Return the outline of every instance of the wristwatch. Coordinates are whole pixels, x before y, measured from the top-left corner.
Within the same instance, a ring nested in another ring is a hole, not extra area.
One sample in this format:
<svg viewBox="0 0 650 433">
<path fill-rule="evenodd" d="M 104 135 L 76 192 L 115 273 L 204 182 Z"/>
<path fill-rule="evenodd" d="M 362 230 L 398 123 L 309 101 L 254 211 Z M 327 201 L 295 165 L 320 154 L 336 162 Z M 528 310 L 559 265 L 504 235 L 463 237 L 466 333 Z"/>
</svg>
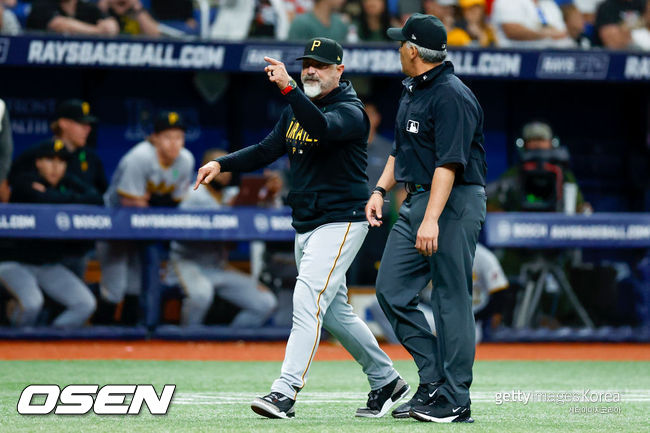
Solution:
<svg viewBox="0 0 650 433">
<path fill-rule="evenodd" d="M 285 88 L 281 90 L 282 95 L 286 95 L 297 87 L 297 83 L 296 82 L 292 77 Z"/>
<path fill-rule="evenodd" d="M 381 194 L 382 198 L 386 196 L 387 191 L 383 187 L 377 186 L 372 190 L 372 193 L 377 193 Z"/>
</svg>

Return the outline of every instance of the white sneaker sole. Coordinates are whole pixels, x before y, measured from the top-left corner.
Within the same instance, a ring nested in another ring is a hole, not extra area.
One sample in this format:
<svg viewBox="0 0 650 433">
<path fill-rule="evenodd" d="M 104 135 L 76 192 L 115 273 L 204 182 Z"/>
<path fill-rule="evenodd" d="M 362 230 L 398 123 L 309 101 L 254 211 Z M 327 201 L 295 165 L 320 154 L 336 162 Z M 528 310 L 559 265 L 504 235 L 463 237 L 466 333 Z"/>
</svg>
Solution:
<svg viewBox="0 0 650 433">
<path fill-rule="evenodd" d="M 395 399 L 391 398 L 386 401 L 383 406 L 380 412 L 376 414 L 366 413 L 360 413 L 362 414 L 356 413 L 355 416 L 357 417 L 374 418 L 378 418 L 382 417 L 389 411 L 399 402 L 408 395 L 411 387 L 407 384 L 402 394 Z"/>
<path fill-rule="evenodd" d="M 410 411 L 410 417 L 415 419 L 419 421 L 429 422 L 444 423 L 463 422 L 468 423 L 473 423 L 474 421 L 470 415 L 466 420 L 460 421 L 455 421 L 460 415 L 455 415 L 447 417 L 442 418 L 438 418 L 429 416 L 418 412 Z"/>
<path fill-rule="evenodd" d="M 268 418 L 277 419 L 290 419 L 294 417 L 295 412 L 289 412 L 289 414 L 283 412 L 278 410 L 275 406 L 260 398 L 256 398 L 251 404 L 251 409 L 256 413 L 260 415 Z"/>
</svg>

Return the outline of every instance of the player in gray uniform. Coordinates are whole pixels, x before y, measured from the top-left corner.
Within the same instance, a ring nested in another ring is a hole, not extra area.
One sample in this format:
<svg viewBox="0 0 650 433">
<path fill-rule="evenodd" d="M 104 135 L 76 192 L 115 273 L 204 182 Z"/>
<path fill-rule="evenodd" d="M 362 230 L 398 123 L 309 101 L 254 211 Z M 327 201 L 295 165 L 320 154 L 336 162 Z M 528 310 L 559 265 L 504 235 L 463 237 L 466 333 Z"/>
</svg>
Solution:
<svg viewBox="0 0 650 433">
<path fill-rule="evenodd" d="M 105 205 L 109 207 L 122 207 L 177 206 L 188 190 L 194 171 L 194 157 L 185 147 L 185 124 L 178 112 L 162 111 L 157 117 L 154 123 L 154 131 L 149 138 L 133 147 L 127 154 L 123 156 L 104 196 Z M 124 241 L 97 242 L 97 255 L 101 265 L 100 301 L 95 319 L 97 323 L 112 323 L 116 305 L 123 300 L 125 295 L 139 295 L 141 288 L 141 270 L 140 251 L 132 242 Z"/>
<path fill-rule="evenodd" d="M 358 251 L 368 231 L 368 225 L 364 220 L 364 203 L 368 196 L 366 169 L 369 121 L 350 82 L 341 79 L 343 50 L 337 42 L 326 38 L 314 38 L 305 46 L 301 77 L 306 91 L 300 90 L 281 62 L 267 57 L 269 65 L 265 69 L 270 81 L 276 84 L 289 103 L 273 130 L 261 143 L 220 158 L 203 166 L 198 173 L 195 189 L 202 183 L 207 184 L 222 171 L 252 171 L 263 167 L 285 154 L 290 157 L 291 185 L 288 200 L 293 212 L 293 225 L 296 229 L 295 252 L 298 274 L 293 297 L 293 323 L 280 376 L 273 384 L 269 394 L 252 402 L 251 407 L 258 414 L 271 418 L 289 418 L 295 416 L 294 405 L 299 391 L 305 386 L 309 369 L 317 349 L 323 326 L 336 337 L 361 365 L 371 387 L 366 407 L 357 410 L 356 417 L 381 417 L 409 392 L 409 387 L 393 367 L 391 360 L 381 349 L 365 323 L 355 315 L 348 301 L 345 274 Z"/>
<path fill-rule="evenodd" d="M 186 295 L 182 303 L 181 325 L 200 325 L 212 303 L 215 292 L 222 298 L 241 308 L 231 323 L 231 327 L 258 327 L 264 324 L 277 305 L 277 297 L 267 288 L 260 288 L 251 276 L 232 269 L 226 269 L 228 251 L 221 242 L 186 242 L 172 241 L 170 253 L 170 264 Z M 230 181 L 231 173 L 221 173 L 208 185 L 204 185 L 193 193 L 187 195 L 178 207 L 182 209 L 219 209 L 228 205 L 227 198 L 229 194 L 224 194 L 224 188 Z M 218 150 L 206 152 L 205 163 L 226 153 Z"/>
<path fill-rule="evenodd" d="M 82 326 L 95 309 L 96 301 L 89 289 L 72 271 L 61 263 L 72 252 L 77 250 L 67 240 L 3 240 L 0 249 L 0 280 L 14 298 L 9 302 L 8 315 L 10 323 L 15 326 L 27 326 L 34 325 L 44 302 L 43 292 L 56 302 L 64 306 L 65 310 L 53 320 L 52 325 L 58 327 L 75 327 Z M 94 188 L 66 172 L 69 154 L 61 140 L 51 140 L 29 150 L 33 154 L 35 170 L 25 172 L 15 176 L 11 181 L 12 192 L 11 201 L 16 203 L 91 204 L 101 204 L 101 196 Z"/>
</svg>

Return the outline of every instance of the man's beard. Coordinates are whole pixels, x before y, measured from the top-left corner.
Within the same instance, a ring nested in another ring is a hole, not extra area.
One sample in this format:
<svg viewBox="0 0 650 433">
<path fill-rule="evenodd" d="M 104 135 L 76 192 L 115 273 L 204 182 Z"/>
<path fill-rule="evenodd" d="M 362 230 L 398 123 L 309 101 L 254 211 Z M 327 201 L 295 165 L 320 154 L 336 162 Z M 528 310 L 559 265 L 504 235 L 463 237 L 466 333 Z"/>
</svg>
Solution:
<svg viewBox="0 0 650 433">
<path fill-rule="evenodd" d="M 323 83 L 320 79 L 307 76 L 303 76 L 301 79 L 303 83 L 304 92 L 308 97 L 312 99 L 318 97 L 322 92 Z"/>
</svg>

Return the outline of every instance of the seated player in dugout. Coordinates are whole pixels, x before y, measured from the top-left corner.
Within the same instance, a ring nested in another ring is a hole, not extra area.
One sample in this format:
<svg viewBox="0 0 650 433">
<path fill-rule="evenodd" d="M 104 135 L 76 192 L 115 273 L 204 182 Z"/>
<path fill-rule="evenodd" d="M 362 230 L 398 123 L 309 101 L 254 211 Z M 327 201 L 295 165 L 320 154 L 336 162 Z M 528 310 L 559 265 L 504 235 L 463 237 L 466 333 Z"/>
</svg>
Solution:
<svg viewBox="0 0 650 433">
<path fill-rule="evenodd" d="M 0 279 L 14 298 L 7 304 L 7 316 L 13 326 L 33 326 L 44 303 L 43 292 L 58 304 L 64 307 L 64 311 L 52 321 L 52 325 L 58 327 L 81 327 L 95 310 L 96 302 L 88 287 L 70 270 L 63 263 L 67 257 L 78 253 L 78 245 L 65 240 L 3 240 L 0 249 Z M 11 201 L 17 203 L 88 204 L 98 205 L 102 203 L 101 195 L 92 187 L 80 181 L 73 175 L 66 173 L 67 162 L 71 156 L 66 149 L 63 142 L 57 139 L 42 143 L 35 148 L 29 149 L 34 159 L 34 171 L 26 171 L 14 177 L 11 186 L 13 191 Z"/>
<path fill-rule="evenodd" d="M 253 328 L 262 326 L 277 307 L 277 299 L 270 289 L 256 282 L 252 277 L 237 270 L 228 263 L 228 251 L 227 244 L 223 242 L 188 242 L 172 241 L 170 251 L 170 279 L 177 277 L 185 296 L 182 303 L 180 325 L 197 325 L 202 324 L 214 300 L 215 295 L 240 309 L 229 326 Z M 183 209 L 207 209 L 216 210 L 227 206 L 233 201 L 237 188 L 233 187 L 228 188 L 232 178 L 232 173 L 224 172 L 216 176 L 209 184 L 203 185 L 196 191 L 187 195 L 179 207 Z M 215 149 L 206 151 L 202 164 L 226 155 L 225 151 Z"/>
<path fill-rule="evenodd" d="M 97 118 L 91 114 L 91 107 L 89 103 L 78 99 L 67 99 L 56 106 L 55 117 L 50 126 L 53 133 L 53 138 L 62 142 L 67 152 L 71 154 L 67 166 L 67 173 L 71 174 L 89 186 L 91 186 L 101 194 L 105 193 L 107 186 L 107 181 L 102 162 L 95 150 L 87 145 L 89 135 L 92 129 L 92 125 L 97 122 Z M 34 171 L 34 152 L 42 144 L 52 140 L 48 139 L 36 145 L 31 149 L 26 151 L 17 158 L 12 165 L 9 180 L 27 171 Z"/>
<path fill-rule="evenodd" d="M 519 149 L 520 162 L 502 174 L 498 180 L 488 185 L 487 190 L 488 198 L 487 211 L 521 211 L 560 212 L 564 210 L 568 213 L 590 213 L 592 209 L 591 205 L 585 201 L 574 174 L 569 169 L 569 155 L 567 149 L 560 146 L 549 125 L 535 120 L 523 126 L 522 137 L 517 142 Z"/>
<path fill-rule="evenodd" d="M 104 204 L 109 207 L 174 207 L 179 204 L 187 192 L 194 173 L 194 158 L 190 152 L 184 148 L 186 125 L 180 113 L 173 111 L 162 111 L 155 117 L 153 133 L 147 139 L 136 145 L 122 157 L 112 178 L 108 189 L 104 196 Z M 103 241 L 97 243 L 97 254 L 101 267 L 100 298 L 98 311 L 95 317 L 95 323 L 114 323 L 116 318 L 116 306 L 124 300 L 126 295 L 130 295 L 130 301 L 124 303 L 121 316 L 124 323 L 134 324 L 138 318 L 138 305 L 137 298 L 141 290 L 141 270 L 140 249 L 131 241 Z"/>
</svg>

